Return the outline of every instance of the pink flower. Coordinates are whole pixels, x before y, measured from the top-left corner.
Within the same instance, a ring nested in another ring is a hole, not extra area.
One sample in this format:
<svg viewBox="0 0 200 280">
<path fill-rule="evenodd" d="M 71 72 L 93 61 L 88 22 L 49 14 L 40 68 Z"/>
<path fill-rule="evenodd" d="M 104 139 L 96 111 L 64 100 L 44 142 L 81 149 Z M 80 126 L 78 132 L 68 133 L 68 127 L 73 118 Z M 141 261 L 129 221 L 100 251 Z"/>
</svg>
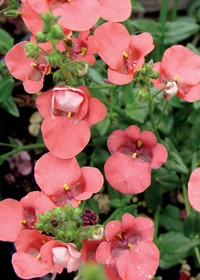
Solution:
<svg viewBox="0 0 200 280">
<path fill-rule="evenodd" d="M 108 138 L 107 142 L 109 151 L 112 155 L 108 159 L 105 164 L 104 168 L 106 177 L 111 186 L 119 191 L 123 193 L 130 194 L 134 193 L 135 194 L 142 192 L 150 185 L 151 181 L 151 170 L 159 168 L 163 164 L 164 164 L 167 158 L 167 152 L 165 148 L 162 144 L 157 143 L 156 138 L 153 132 L 149 131 L 144 131 L 140 133 L 139 127 L 133 125 L 129 127 L 124 131 L 120 130 L 114 131 Z"/>
<path fill-rule="evenodd" d="M 70 159 L 61 159 L 56 157 L 50 153 L 47 153 L 40 158 L 36 163 L 35 168 L 35 179 L 37 183 L 41 189 L 51 200 L 54 204 L 54 207 L 61 206 L 68 204 L 68 201 L 72 201 L 72 206 L 78 206 L 80 200 L 85 200 L 91 197 L 92 195 L 100 190 L 103 184 L 103 176 L 97 168 L 89 167 L 84 167 L 80 168 L 78 163 L 75 157 Z M 38 206 L 44 207 L 45 202 L 41 202 L 42 199 L 47 200 L 45 197 L 40 197 L 40 203 L 36 202 Z M 42 212 L 37 209 L 37 212 Z"/>
<path fill-rule="evenodd" d="M 58 24 L 68 29 L 76 31 L 83 31 L 89 29 L 95 25 L 98 20 L 100 16 L 100 6 L 97 0 L 87 0 L 65 1 L 56 1 L 56 2 L 49 0 L 43 0 L 42 2 L 39 0 L 27 0 L 31 7 L 38 13 L 46 13 L 51 9 L 54 16 L 61 16 L 59 20 L 58 19 Z"/>
<path fill-rule="evenodd" d="M 12 199 L 9 198 L 4 200 L 0 202 L 0 210 L 1 214 L 0 219 L 0 240 L 4 241 L 8 241 L 12 242 L 16 240 L 17 235 L 22 231 L 28 229 L 33 229 L 36 221 L 35 204 L 35 202 L 39 193 L 38 191 L 34 191 L 36 192 L 31 192 L 19 201 Z"/>
<path fill-rule="evenodd" d="M 42 125 L 42 132 L 44 141 L 47 147 L 53 155 L 62 158 L 71 158 L 73 157 L 83 150 L 89 141 L 90 137 L 90 126 L 103 119 L 106 114 L 106 109 L 103 103 L 96 98 L 92 98 L 87 88 L 83 86 L 76 88 L 61 85 L 39 95 L 37 99 L 37 105 L 38 109 L 44 118 Z"/>
<path fill-rule="evenodd" d="M 196 211 L 200 212 L 200 187 L 199 189 L 200 181 L 200 168 L 197 168 L 191 173 L 188 184 L 188 198 L 191 205 Z"/>
<path fill-rule="evenodd" d="M 144 56 L 151 52 L 154 47 L 153 44 L 153 40 L 152 36 L 148 33 L 142 33 L 144 34 L 130 36 L 125 26 L 119 23 L 114 23 L 108 22 L 101 25 L 96 29 L 94 33 L 94 37 L 96 42 L 96 51 L 105 63 L 109 66 L 108 71 L 108 78 L 110 82 L 119 85 L 126 84 L 132 81 L 135 70 L 136 71 L 143 65 L 144 61 Z"/>
<path fill-rule="evenodd" d="M 75 61 L 76 60 L 83 60 L 87 61 L 91 64 L 93 64 L 94 63 L 96 59 L 95 58 L 92 54 L 96 53 L 95 43 L 94 40 L 94 36 L 90 35 L 89 37 L 90 30 L 85 30 L 87 31 L 80 32 L 78 36 L 78 38 L 74 37 L 71 38 L 72 41 L 74 45 L 71 49 L 71 53 Z"/>
<path fill-rule="evenodd" d="M 20 278 L 27 279 L 35 277 L 41 277 L 51 272 L 56 272 L 61 273 L 64 268 L 56 264 L 53 260 L 53 254 L 51 249 L 56 246 L 66 246 L 62 243 L 55 240 L 48 236 L 44 236 L 36 230 L 25 230 L 18 234 L 15 245 L 17 252 L 13 254 L 12 261 L 13 266 L 16 273 Z"/>
<path fill-rule="evenodd" d="M 107 241 L 101 243 L 97 249 L 96 254 L 96 258 L 97 262 L 101 263 L 110 267 L 110 265 L 114 269 L 116 276 L 120 276 L 124 280 L 128 280 L 151 279 L 155 273 L 159 263 L 159 252 L 157 248 L 152 241 L 153 237 L 154 229 L 153 223 L 150 219 L 141 217 L 135 218 L 129 214 L 124 214 L 122 218 L 122 223 L 116 220 L 110 222 L 106 225 L 105 230 L 105 236 Z"/>
<path fill-rule="evenodd" d="M 15 154 L 10 157 L 7 158 L 8 164 L 9 162 L 10 170 L 13 172 L 16 177 L 20 174 L 25 176 L 30 174 L 32 170 L 31 158 L 27 151 L 21 151 Z"/>
<path fill-rule="evenodd" d="M 156 88 L 161 88 L 165 86 L 166 81 L 170 82 L 175 80 L 177 84 L 178 88 L 177 95 L 182 98 L 189 102 L 192 102 L 200 99 L 200 87 L 199 83 L 200 79 L 198 74 L 200 70 L 200 57 L 196 54 L 190 50 L 183 46 L 179 45 L 175 45 L 166 50 L 164 54 L 161 62 L 155 63 L 153 70 L 159 71 L 160 77 L 156 80 L 152 80 Z"/>
<path fill-rule="evenodd" d="M 22 80 L 23 82 L 24 89 L 29 93 L 35 93 L 41 90 L 43 86 L 44 76 L 48 74 L 50 70 L 50 67 L 44 57 L 44 54 L 40 53 L 39 57 L 35 60 L 33 58 L 27 57 L 24 49 L 25 48 L 21 47 L 27 43 L 27 41 L 25 41 L 15 45 L 6 55 L 5 60 L 7 66 L 12 75 L 17 79 Z"/>
<path fill-rule="evenodd" d="M 68 273 L 73 272 L 71 271 L 76 271 L 79 267 L 80 260 L 81 254 L 82 253 L 78 252 L 74 244 L 69 244 L 71 243 L 67 244 L 66 243 L 66 247 L 55 247 L 52 249 L 53 255 L 53 259 L 54 263 L 62 267 L 67 268 Z"/>
</svg>

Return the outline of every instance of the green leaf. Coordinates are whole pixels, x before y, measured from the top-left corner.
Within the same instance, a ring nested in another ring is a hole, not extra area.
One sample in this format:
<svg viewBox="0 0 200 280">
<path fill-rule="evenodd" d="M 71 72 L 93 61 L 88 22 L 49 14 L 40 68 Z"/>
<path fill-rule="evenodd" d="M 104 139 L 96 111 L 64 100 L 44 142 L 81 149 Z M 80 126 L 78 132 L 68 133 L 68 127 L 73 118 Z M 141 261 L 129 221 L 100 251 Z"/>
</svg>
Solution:
<svg viewBox="0 0 200 280">
<path fill-rule="evenodd" d="M 156 184 L 151 184 L 144 192 L 144 197 L 146 204 L 147 208 L 151 211 L 153 211 L 155 210 L 157 206 L 162 204 L 162 195 L 163 191 L 160 185 Z"/>
<path fill-rule="evenodd" d="M 20 146 L 18 142 L 14 139 L 12 137 L 8 136 L 9 142 L 11 145 L 18 147 Z"/>
<path fill-rule="evenodd" d="M 184 222 L 184 232 L 185 236 L 191 238 L 196 238 L 194 237 L 200 234 L 200 213 L 192 209 L 192 212 L 187 218 Z"/>
<path fill-rule="evenodd" d="M 159 236 L 156 242 L 156 246 L 157 246 L 160 252 L 160 261 L 159 265 L 161 269 L 167 269 L 175 265 L 180 263 L 182 259 L 186 258 L 192 254 L 192 249 L 193 249 L 200 244 L 200 240 L 193 240 L 184 236 L 183 233 L 178 232 L 170 231 Z"/>
<path fill-rule="evenodd" d="M 186 47 L 195 53 L 200 56 L 200 52 L 192 43 L 188 43 L 187 42 Z"/>
<path fill-rule="evenodd" d="M 187 174 L 188 174 L 189 171 L 187 167 L 184 163 L 181 157 L 176 153 L 172 151 L 168 153 L 168 158 L 165 164 L 163 165 L 170 170 L 172 170 L 180 173 Z"/>
<path fill-rule="evenodd" d="M 199 148 L 199 144 L 200 132 L 200 115 L 197 116 L 197 114 L 195 120 L 194 118 L 193 126 L 190 132 L 190 140 L 193 147 L 198 148 Z"/>
<path fill-rule="evenodd" d="M 145 12 L 145 10 L 143 6 L 139 3 L 134 0 L 130 1 L 132 2 L 132 9 L 139 12 Z"/>
<path fill-rule="evenodd" d="M 117 209 L 118 211 L 116 213 L 115 219 L 119 221 L 122 221 L 122 216 L 126 213 L 128 213 L 134 216 L 135 217 L 137 217 L 138 213 L 137 215 L 137 205 L 133 204 L 134 205 L 125 206 L 127 207 L 122 207 Z"/>
<path fill-rule="evenodd" d="M 140 123 L 144 123 L 144 122 L 148 115 L 148 107 L 146 103 L 144 103 L 140 102 L 136 108 L 135 105 L 136 104 L 135 102 L 132 104 L 128 104 L 126 109 L 125 112 L 128 117 L 135 121 L 138 121 Z"/>
<path fill-rule="evenodd" d="M 11 95 L 14 88 L 14 81 L 13 77 L 9 75 L 8 77 L 3 78 L 0 82 L 0 103 L 2 103 Z"/>
<path fill-rule="evenodd" d="M 130 203 L 131 197 L 132 199 L 133 195 L 125 194 L 122 193 L 116 190 L 109 185 L 108 186 L 108 195 L 111 207 L 116 208 L 124 206 Z"/>
<path fill-rule="evenodd" d="M 158 168 L 160 169 L 152 170 L 152 184 L 156 185 L 160 185 L 161 186 L 163 190 L 168 191 L 172 191 L 174 190 L 181 185 L 181 181 L 179 177 L 176 173 L 175 171 L 167 170 L 166 168 L 162 167 Z"/>
<path fill-rule="evenodd" d="M 179 208 L 172 205 L 168 204 L 163 210 L 160 216 L 160 226 L 165 228 L 168 231 L 174 231 L 172 230 L 179 232 L 183 232 L 184 224 L 183 220 L 180 219 L 180 215 L 181 211 Z"/>
<path fill-rule="evenodd" d="M 91 159 L 95 166 L 102 165 L 104 165 L 106 161 L 110 155 L 110 154 L 107 149 L 101 148 L 95 148 L 92 154 Z"/>
<path fill-rule="evenodd" d="M 153 37 L 160 36 L 161 36 L 161 27 L 160 23 L 157 22 L 153 20 L 147 19 L 135 19 L 137 20 L 133 20 L 130 22 L 131 26 L 135 27 L 138 30 L 144 32 L 150 32 Z"/>
<path fill-rule="evenodd" d="M 177 43 L 181 41 L 186 39 L 197 32 L 199 30 L 199 26 L 198 24 L 182 21 L 176 21 L 174 22 L 167 22 L 166 24 L 166 28 L 167 30 L 165 34 L 164 43 L 166 45 L 172 45 Z"/>
<path fill-rule="evenodd" d="M 10 35 L 9 33 L 8 33 L 4 30 L 0 28 L 0 50 L 2 54 L 6 54 L 13 46 L 14 44 L 14 40 Z"/>
<path fill-rule="evenodd" d="M 87 154 L 83 152 L 79 153 L 76 157 L 76 158 L 78 162 L 80 167 L 82 167 L 86 165 L 87 159 Z"/>
<path fill-rule="evenodd" d="M 99 133 L 99 134 L 101 137 L 105 135 L 109 128 L 111 124 L 109 116 L 109 114 L 107 114 L 105 118 L 101 121 L 96 124 L 96 127 Z"/>
<path fill-rule="evenodd" d="M 19 110 L 12 96 L 10 96 L 2 103 L 0 103 L 0 107 L 6 111 L 10 114 L 16 117 L 19 117 L 20 115 Z"/>
</svg>

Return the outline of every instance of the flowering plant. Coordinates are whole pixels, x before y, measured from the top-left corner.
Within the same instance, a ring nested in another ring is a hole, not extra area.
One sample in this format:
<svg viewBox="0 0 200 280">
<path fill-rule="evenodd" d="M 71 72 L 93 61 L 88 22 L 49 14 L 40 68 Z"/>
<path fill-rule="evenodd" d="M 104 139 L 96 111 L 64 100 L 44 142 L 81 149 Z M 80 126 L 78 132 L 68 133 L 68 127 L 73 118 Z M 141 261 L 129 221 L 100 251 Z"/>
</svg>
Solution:
<svg viewBox="0 0 200 280">
<path fill-rule="evenodd" d="M 20 5 L 12 0 L 12 9 L 4 13 L 11 18 L 20 14 L 23 22 L 31 34 L 30 38 L 11 46 L 5 53 L 5 64 L 9 70 L 2 72 L 9 77 L 4 83 L 10 82 L 12 74 L 26 93 L 28 102 L 40 117 L 36 127 L 41 126 L 41 132 L 34 143 L 26 145 L 10 137 L 10 144 L 14 149 L 0 156 L 1 164 L 6 160 L 15 172 L 4 178 L 11 185 L 15 183 L 15 177 L 28 176 L 32 172 L 35 182 L 35 188 L 28 191 L 17 200 L 7 197 L 0 202 L 0 240 L 14 242 L 15 252 L 12 256 L 12 263 L 15 273 L 23 280 L 48 274 L 53 280 L 66 271 L 73 274 L 74 279 L 93 279 L 98 276 L 100 280 L 132 280 L 159 279 L 161 271 L 180 264 L 183 259 L 193 256 L 196 267 L 200 267 L 200 229 L 199 225 L 200 199 L 199 183 L 200 179 L 199 164 L 200 52 L 193 46 L 187 47 L 172 40 L 169 34 L 173 27 L 173 22 L 166 22 L 166 0 L 162 3 L 159 23 L 154 23 L 159 39 L 144 26 L 152 22 L 136 20 L 131 15 L 133 10 L 141 7 L 138 3 L 128 0 L 120 1 L 106 0 L 70 0 L 66 1 L 34 0 L 23 0 Z M 41 149 L 32 169 L 30 156 L 26 150 Z M 176 7 L 174 3 L 173 18 L 176 14 Z M 182 199 L 181 211 L 177 205 Z M 4 85 L 0 79 L 0 89 Z M 180 269 L 180 280 L 183 275 Z"/>
</svg>

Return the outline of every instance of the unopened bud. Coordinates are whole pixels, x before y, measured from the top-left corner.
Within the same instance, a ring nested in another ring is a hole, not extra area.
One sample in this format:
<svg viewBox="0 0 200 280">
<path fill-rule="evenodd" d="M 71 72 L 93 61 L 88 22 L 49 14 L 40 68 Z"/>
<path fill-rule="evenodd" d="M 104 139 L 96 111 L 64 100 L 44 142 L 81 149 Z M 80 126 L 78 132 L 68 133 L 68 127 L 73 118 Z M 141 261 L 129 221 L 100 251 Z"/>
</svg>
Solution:
<svg viewBox="0 0 200 280">
<path fill-rule="evenodd" d="M 4 11 L 4 15 L 8 18 L 11 19 L 16 18 L 20 13 L 21 15 L 21 12 L 14 10 L 9 10 L 5 12 Z"/>
<path fill-rule="evenodd" d="M 88 62 L 84 61 L 85 62 L 81 61 L 79 62 L 77 62 L 75 68 L 75 70 L 79 77 L 82 77 L 88 73 Z"/>
<path fill-rule="evenodd" d="M 25 48 L 26 57 L 30 57 L 34 59 L 35 61 L 39 56 L 39 50 L 37 45 L 31 42 L 29 42 L 21 46 Z"/>
<path fill-rule="evenodd" d="M 101 240 L 103 238 L 104 234 L 104 226 L 98 225 L 94 226 L 91 226 L 89 234 L 89 240 Z"/>
<path fill-rule="evenodd" d="M 147 101 L 148 99 L 148 91 L 146 89 L 142 88 L 140 89 L 139 89 L 136 95 L 138 97 L 139 101 Z"/>
<path fill-rule="evenodd" d="M 69 227 L 68 226 L 67 231 L 65 234 L 65 238 L 69 241 L 67 242 L 72 242 L 70 241 L 74 240 L 75 235 L 76 231 L 72 228 L 74 227 Z"/>
<path fill-rule="evenodd" d="M 52 28 L 51 33 L 51 37 L 56 40 L 60 40 L 64 38 L 63 30 L 61 26 L 59 24 L 55 24 Z"/>
<path fill-rule="evenodd" d="M 160 74 L 155 70 L 153 70 L 150 76 L 152 79 L 156 79 L 160 77 Z"/>
<path fill-rule="evenodd" d="M 178 88 L 178 87 L 175 81 L 171 81 L 173 82 L 168 82 L 165 86 L 164 92 L 164 96 L 165 100 L 169 100 L 174 96 L 177 94 Z"/>
<path fill-rule="evenodd" d="M 64 239 L 65 238 L 65 234 L 64 230 L 57 229 L 56 232 L 56 236 L 60 239 Z"/>
<path fill-rule="evenodd" d="M 60 54 L 59 56 L 58 52 L 52 51 L 49 56 L 49 64 L 54 67 L 58 66 L 59 64 L 60 58 Z"/>
<path fill-rule="evenodd" d="M 144 68 L 143 67 L 140 71 L 140 74 L 143 76 L 147 76 L 149 73 L 148 69 Z"/>
<path fill-rule="evenodd" d="M 61 71 L 62 70 L 58 70 L 53 74 L 53 78 L 54 82 L 59 82 L 64 80 L 65 78 L 65 77 Z"/>
<path fill-rule="evenodd" d="M 39 33 L 38 31 L 35 37 L 35 38 L 38 43 L 42 42 L 46 42 L 49 40 L 45 37 L 47 36 L 41 31 L 39 31 Z"/>
</svg>

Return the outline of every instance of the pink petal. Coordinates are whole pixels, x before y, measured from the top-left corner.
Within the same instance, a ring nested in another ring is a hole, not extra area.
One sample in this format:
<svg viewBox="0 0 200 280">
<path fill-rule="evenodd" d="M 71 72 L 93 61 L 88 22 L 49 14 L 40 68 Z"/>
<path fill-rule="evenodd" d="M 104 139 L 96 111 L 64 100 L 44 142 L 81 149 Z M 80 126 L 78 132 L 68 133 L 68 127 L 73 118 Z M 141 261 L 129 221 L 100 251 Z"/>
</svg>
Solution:
<svg viewBox="0 0 200 280">
<path fill-rule="evenodd" d="M 126 20 L 131 14 L 132 8 L 131 1 L 129 0 L 122 0 L 124 1 L 118 0 L 109 0 L 111 1 L 103 0 L 98 0 L 99 3 L 101 8 L 101 17 L 106 20 L 108 21 L 115 22 L 121 22 Z"/>
<path fill-rule="evenodd" d="M 48 116 L 50 116 L 51 101 L 52 99 L 53 91 L 51 90 L 44 92 L 37 97 L 36 102 L 37 107 L 39 111 L 44 118 Z"/>
<path fill-rule="evenodd" d="M 121 85 L 130 83 L 133 79 L 133 73 L 130 74 L 126 73 L 125 74 L 117 72 L 118 71 L 113 70 L 110 68 L 108 68 L 108 78 L 110 82 L 117 85 Z"/>
<path fill-rule="evenodd" d="M 153 156 L 151 161 L 150 163 L 151 169 L 156 169 L 158 168 L 166 162 L 168 155 L 166 148 L 161 144 L 158 143 L 156 144 L 151 148 L 152 156 Z"/>
<path fill-rule="evenodd" d="M 29 5 L 38 13 L 44 13 L 48 12 L 49 9 L 48 0 L 43 0 L 42 2 L 39 0 L 28 0 Z"/>
<path fill-rule="evenodd" d="M 156 137 L 154 133 L 150 131 L 145 131 L 141 132 L 141 133 L 139 137 L 140 141 L 144 143 L 144 145 L 148 147 L 151 146 L 155 145 L 157 141 Z"/>
<path fill-rule="evenodd" d="M 189 201 L 192 206 L 196 211 L 200 212 L 200 186 L 199 188 L 200 182 L 200 168 L 197 168 L 191 173 L 188 184 L 188 195 Z"/>
<path fill-rule="evenodd" d="M 115 261 L 113 257 L 111 255 L 111 243 L 109 242 L 102 242 L 98 247 L 96 251 L 96 253 L 95 257 L 97 262 L 107 265 L 115 265 Z"/>
<path fill-rule="evenodd" d="M 16 273 L 19 277 L 24 279 L 28 279 L 36 277 L 41 277 L 51 272 L 47 266 L 45 266 L 47 265 L 40 260 L 39 260 L 34 256 L 27 254 L 23 252 L 18 252 L 14 254 L 12 258 L 12 264 L 14 269 Z"/>
<path fill-rule="evenodd" d="M 139 140 L 140 136 L 140 128 L 134 125 L 130 126 L 125 130 L 126 135 L 130 141 L 134 142 Z"/>
<path fill-rule="evenodd" d="M 120 130 L 116 130 L 110 134 L 107 141 L 107 145 L 110 152 L 112 154 L 118 151 L 118 150 L 122 145 L 126 144 L 127 140 L 126 133 L 124 131 Z"/>
<path fill-rule="evenodd" d="M 13 199 L 8 198 L 0 202 L 0 214 L 1 212 L 0 221 L 0 240 L 13 242 L 16 238 L 19 233 L 20 232 L 25 229 L 26 229 L 26 226 L 19 222 L 25 220 L 25 216 L 24 209 L 22 203 Z"/>
<path fill-rule="evenodd" d="M 107 111 L 105 106 L 101 101 L 96 98 L 91 98 L 88 102 L 88 112 L 86 116 L 85 120 L 88 124 L 90 126 L 104 119 L 106 115 Z"/>
<path fill-rule="evenodd" d="M 116 260 L 116 264 L 119 274 L 123 280 L 139 280 L 152 279 L 158 267 L 159 261 L 159 252 L 157 248 L 152 242 L 144 241 L 143 241 L 134 246 L 133 248 L 128 250 L 124 250 L 124 252 L 120 254 Z"/>
<path fill-rule="evenodd" d="M 22 18 L 29 30 L 34 34 L 42 30 L 43 22 L 39 15 L 31 8 L 28 1 L 24 1 L 23 3 L 22 14 Z"/>
<path fill-rule="evenodd" d="M 66 116 L 56 116 L 54 120 L 50 117 L 45 118 L 43 122 L 41 127 L 44 141 L 47 147 L 52 154 L 60 158 L 72 158 L 83 150 L 89 141 L 90 139 L 90 130 L 87 122 L 82 120 L 77 123 L 75 123 L 70 119 Z"/>
<path fill-rule="evenodd" d="M 143 192 L 151 183 L 151 172 L 149 164 L 140 159 L 134 159 L 130 156 L 117 152 L 108 158 L 105 164 L 104 168 L 106 177 L 111 186 L 117 190 L 123 193 L 130 194 L 135 194 Z"/>
<path fill-rule="evenodd" d="M 190 87 L 190 88 L 185 97 L 183 97 L 186 101 L 190 102 L 194 102 L 195 101 L 200 100 L 200 84 L 197 84 L 197 85 Z"/>
<path fill-rule="evenodd" d="M 122 231 L 122 226 L 121 222 L 118 221 L 118 220 L 114 220 L 110 222 L 109 221 L 105 228 L 105 232 L 106 240 L 112 242 L 115 237 Z"/>
</svg>

